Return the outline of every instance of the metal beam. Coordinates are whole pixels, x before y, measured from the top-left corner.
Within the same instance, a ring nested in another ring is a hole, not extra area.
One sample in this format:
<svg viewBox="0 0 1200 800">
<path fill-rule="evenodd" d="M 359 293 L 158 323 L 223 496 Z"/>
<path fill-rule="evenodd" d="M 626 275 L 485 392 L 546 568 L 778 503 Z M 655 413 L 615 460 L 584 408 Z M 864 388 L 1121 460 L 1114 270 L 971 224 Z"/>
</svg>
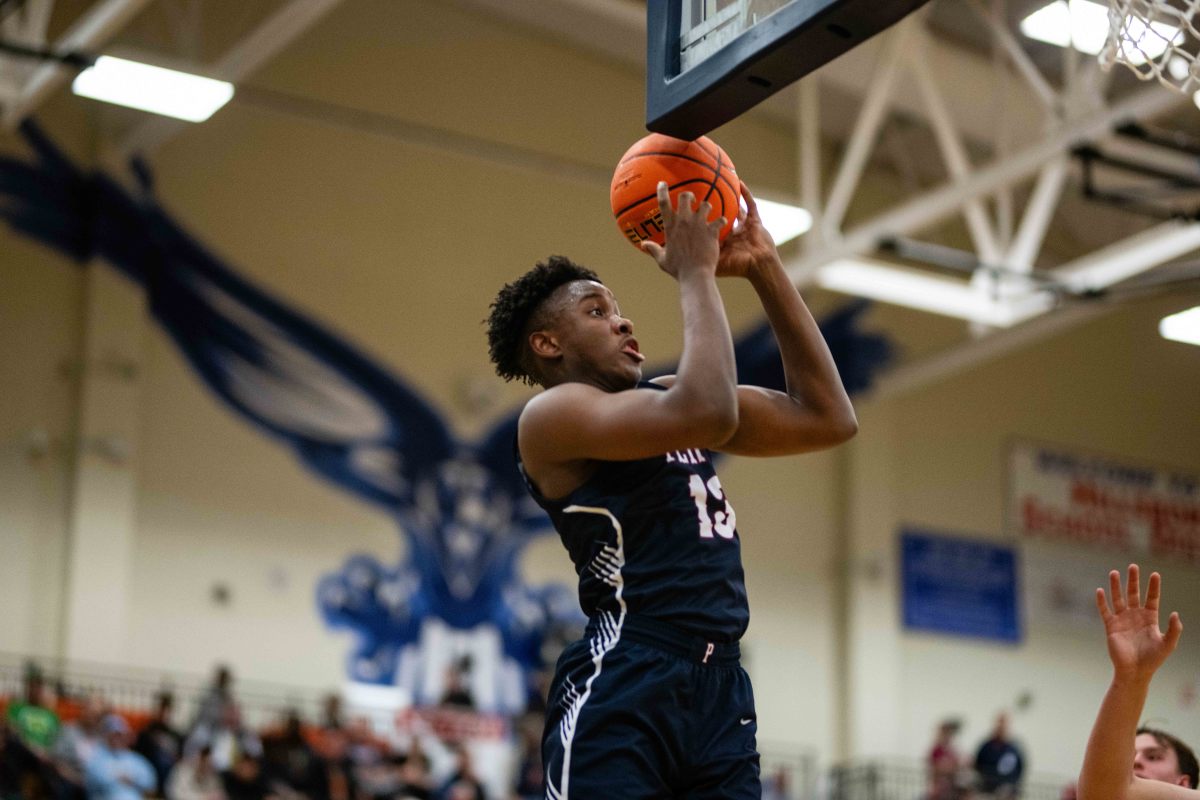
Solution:
<svg viewBox="0 0 1200 800">
<path fill-rule="evenodd" d="M 1066 154 L 1076 145 L 1101 138 L 1109 134 L 1114 126 L 1126 120 L 1152 118 L 1188 101 L 1187 97 L 1161 87 L 1151 86 L 1114 105 L 1067 124 L 1041 142 L 976 172 L 966 180 L 949 182 L 867 222 L 816 252 L 793 260 L 788 267 L 789 276 L 798 284 L 807 283 L 816 269 L 835 260 L 866 254 L 874 250 L 882 238 L 911 234 L 941 221 L 959 211 L 967 200 L 985 195 L 1028 178 L 1048 162 Z"/>
<path fill-rule="evenodd" d="M 873 83 L 862 106 L 828 199 L 817 223 L 821 226 L 824 237 L 831 238 L 838 236 L 843 218 L 856 189 L 891 100 L 893 83 L 904 61 L 903 54 L 909 31 L 914 22 L 910 18 L 887 34 L 885 54 L 881 60 Z"/>
<path fill-rule="evenodd" d="M 138 15 L 153 0 L 102 0 L 83 14 L 59 40 L 55 42 L 52 49 L 59 52 L 82 51 L 96 51 Z M 26 82 L 16 100 L 5 108 L 0 124 L 5 129 L 11 131 L 74 74 L 72 69 L 56 64 L 48 63 L 39 66 Z"/>
</svg>

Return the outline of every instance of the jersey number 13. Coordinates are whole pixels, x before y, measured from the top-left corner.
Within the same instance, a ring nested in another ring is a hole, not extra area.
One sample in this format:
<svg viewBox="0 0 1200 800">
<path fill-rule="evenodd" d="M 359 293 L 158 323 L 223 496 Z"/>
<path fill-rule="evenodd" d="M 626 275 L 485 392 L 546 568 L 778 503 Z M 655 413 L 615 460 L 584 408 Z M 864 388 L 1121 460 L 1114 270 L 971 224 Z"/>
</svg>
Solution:
<svg viewBox="0 0 1200 800">
<path fill-rule="evenodd" d="M 705 539 L 713 538 L 714 534 L 724 539 L 733 539 L 736 526 L 736 515 L 724 494 L 718 477 L 714 474 L 706 483 L 701 476 L 693 474 L 689 480 L 690 494 L 697 508 L 700 538 Z M 722 502 L 723 510 L 709 511 L 709 497 Z"/>
</svg>

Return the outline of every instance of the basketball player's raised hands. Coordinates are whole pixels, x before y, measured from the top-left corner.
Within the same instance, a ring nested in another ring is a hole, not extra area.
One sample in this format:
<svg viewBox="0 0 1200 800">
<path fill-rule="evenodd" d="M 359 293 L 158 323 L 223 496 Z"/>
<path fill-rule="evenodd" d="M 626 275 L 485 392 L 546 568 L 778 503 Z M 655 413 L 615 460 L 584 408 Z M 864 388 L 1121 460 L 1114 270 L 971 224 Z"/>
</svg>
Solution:
<svg viewBox="0 0 1200 800">
<path fill-rule="evenodd" d="M 709 222 L 708 218 L 713 209 L 707 201 L 697 204 L 694 194 L 686 191 L 678 194 L 678 204 L 673 207 L 666 182 L 659 182 L 657 186 L 657 197 L 664 225 L 665 243 L 663 247 L 652 241 L 644 241 L 641 248 L 651 255 L 662 269 L 677 280 L 681 278 L 683 272 L 694 270 L 711 274 L 715 271 L 720 247 L 718 235 L 726 221 L 723 217 Z"/>
<path fill-rule="evenodd" d="M 1178 612 L 1171 614 L 1165 636 L 1159 627 L 1159 609 L 1161 594 L 1161 576 L 1156 572 L 1151 574 L 1144 603 L 1141 598 L 1138 565 L 1130 564 L 1126 586 L 1122 592 L 1120 572 L 1112 570 L 1109 575 L 1111 598 L 1107 597 L 1103 588 L 1096 589 L 1096 604 L 1106 629 L 1108 653 L 1114 667 L 1114 679 L 1148 683 L 1155 672 L 1175 648 L 1179 640 L 1183 627 Z"/>
<path fill-rule="evenodd" d="M 772 237 L 763 224 L 755 199 L 745 182 L 740 182 L 740 191 L 746 207 L 739 210 L 738 222 L 722 244 L 718 261 L 717 274 L 721 277 L 748 277 L 753 270 L 779 257 Z"/>
</svg>

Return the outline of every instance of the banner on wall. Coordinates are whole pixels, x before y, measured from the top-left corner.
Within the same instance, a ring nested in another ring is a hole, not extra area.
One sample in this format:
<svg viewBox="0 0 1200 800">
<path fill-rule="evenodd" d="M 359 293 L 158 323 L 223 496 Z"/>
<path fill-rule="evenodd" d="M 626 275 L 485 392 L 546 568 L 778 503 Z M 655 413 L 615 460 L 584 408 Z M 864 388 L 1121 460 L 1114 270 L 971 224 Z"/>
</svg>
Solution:
<svg viewBox="0 0 1200 800">
<path fill-rule="evenodd" d="M 1117 549 L 1200 562 L 1200 473 L 1143 464 L 1116 457 L 1076 451 L 1060 446 L 1018 441 L 1011 446 L 1009 458 L 1007 525 L 1011 533 L 1025 538 Z"/>
<path fill-rule="evenodd" d="M 1013 547 L 970 538 L 945 536 L 914 530 L 904 530 L 901 535 L 902 601 L 904 628 L 909 629 L 1011 642 L 1020 642 L 1021 634 L 1018 606 L 1016 553 Z"/>
</svg>

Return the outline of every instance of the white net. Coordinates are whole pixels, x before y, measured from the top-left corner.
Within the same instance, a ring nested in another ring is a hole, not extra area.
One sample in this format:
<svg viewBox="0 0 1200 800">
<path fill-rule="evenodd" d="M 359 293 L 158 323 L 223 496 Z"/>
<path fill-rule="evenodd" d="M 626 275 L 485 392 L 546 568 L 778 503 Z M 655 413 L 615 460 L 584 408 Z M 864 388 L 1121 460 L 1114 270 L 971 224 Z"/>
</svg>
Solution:
<svg viewBox="0 0 1200 800">
<path fill-rule="evenodd" d="M 1200 90 L 1200 0 L 1109 0 L 1109 36 L 1099 59 L 1105 70 L 1117 63 L 1125 65 L 1144 81 L 1157 80 L 1172 89 L 1190 94 Z"/>
</svg>

